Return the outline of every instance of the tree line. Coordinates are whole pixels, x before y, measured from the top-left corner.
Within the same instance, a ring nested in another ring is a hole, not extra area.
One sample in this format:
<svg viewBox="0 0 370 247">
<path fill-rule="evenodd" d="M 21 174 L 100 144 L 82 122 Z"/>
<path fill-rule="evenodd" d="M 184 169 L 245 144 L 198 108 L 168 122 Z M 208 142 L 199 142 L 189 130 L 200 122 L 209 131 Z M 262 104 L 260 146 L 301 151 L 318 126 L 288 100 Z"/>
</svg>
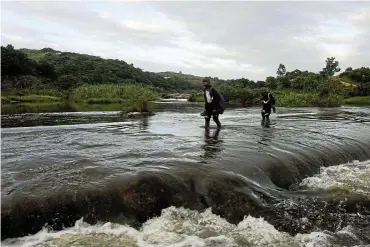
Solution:
<svg viewBox="0 0 370 247">
<path fill-rule="evenodd" d="M 96 56 L 67 52 L 62 52 L 49 48 L 39 50 L 21 49 L 16 49 L 11 45 L 1 46 L 1 67 L 2 91 L 18 95 L 34 93 L 38 94 L 54 92 L 56 94 L 70 95 L 76 88 L 87 85 L 138 84 L 146 85 L 161 93 L 170 92 L 199 92 L 202 84 L 196 82 L 198 77 L 180 73 L 168 72 L 156 73 L 144 71 L 124 61 L 116 59 L 104 59 Z M 339 63 L 335 58 L 331 57 L 326 59 L 324 68 L 318 72 L 303 71 L 296 69 L 288 71 L 284 64 L 279 64 L 275 76 L 269 76 L 263 81 L 255 81 L 244 78 L 228 80 L 223 80 L 216 77 L 211 78 L 226 98 L 246 103 L 263 89 L 299 92 L 310 92 L 322 96 L 327 96 L 331 94 L 342 95 L 346 97 L 370 95 L 370 67 L 363 67 L 354 69 L 350 67 L 337 76 L 333 76 L 340 72 Z"/>
</svg>

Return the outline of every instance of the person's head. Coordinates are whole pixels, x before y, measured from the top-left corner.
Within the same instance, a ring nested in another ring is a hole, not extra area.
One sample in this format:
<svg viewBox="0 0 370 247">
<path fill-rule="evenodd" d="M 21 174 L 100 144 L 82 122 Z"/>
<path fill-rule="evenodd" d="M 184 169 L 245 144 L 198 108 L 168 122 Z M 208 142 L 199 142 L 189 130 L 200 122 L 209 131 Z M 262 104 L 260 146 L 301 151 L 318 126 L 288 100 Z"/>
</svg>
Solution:
<svg viewBox="0 0 370 247">
<path fill-rule="evenodd" d="M 206 77 L 202 79 L 203 85 L 205 87 L 210 87 L 211 85 L 211 83 L 210 78 Z"/>
</svg>

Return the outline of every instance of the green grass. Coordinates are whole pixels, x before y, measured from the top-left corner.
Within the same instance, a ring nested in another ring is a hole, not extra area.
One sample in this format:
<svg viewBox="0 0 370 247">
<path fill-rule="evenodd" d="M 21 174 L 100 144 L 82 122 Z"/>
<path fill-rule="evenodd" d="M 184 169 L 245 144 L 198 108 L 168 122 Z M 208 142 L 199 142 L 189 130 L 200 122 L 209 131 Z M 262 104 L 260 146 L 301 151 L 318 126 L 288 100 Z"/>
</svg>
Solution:
<svg viewBox="0 0 370 247">
<path fill-rule="evenodd" d="M 38 62 L 39 61 L 45 58 L 48 53 L 49 52 L 44 52 L 36 50 L 37 51 L 30 50 L 29 50 L 25 51 L 25 52 L 29 58 Z"/>
<path fill-rule="evenodd" d="M 117 98 L 91 98 L 87 100 L 86 99 L 85 103 L 90 104 L 108 104 L 123 103 L 124 101 L 123 99 Z"/>
<path fill-rule="evenodd" d="M 159 94 L 151 88 L 147 86 L 136 84 L 103 84 L 99 85 L 87 85 L 76 88 L 74 92 L 72 97 L 73 101 L 77 103 L 92 104 L 105 104 L 118 103 L 122 104 L 122 111 L 137 111 L 141 112 L 150 111 L 153 109 L 153 104 L 149 103 L 158 98 Z"/>
<path fill-rule="evenodd" d="M 353 97 L 345 99 L 344 102 L 347 105 L 356 105 L 361 106 L 365 105 L 370 106 L 370 96 L 356 96 L 358 97 Z"/>
<path fill-rule="evenodd" d="M 2 114 L 13 114 L 30 113 L 51 112 L 57 112 L 61 110 L 62 109 L 68 109 L 68 105 L 67 102 L 62 101 L 64 102 L 29 102 L 13 104 L 2 104 L 1 106 L 1 110 Z"/>
<path fill-rule="evenodd" d="M 23 75 L 16 78 L 2 78 L 2 93 L 1 91 L 2 96 L 18 96 L 39 95 L 54 96 L 64 98 L 66 98 L 68 92 L 59 89 L 54 85 L 47 84 L 45 80 L 41 78 L 31 75 Z"/>
<path fill-rule="evenodd" d="M 122 104 L 121 105 L 121 110 L 126 113 L 131 112 L 151 112 L 154 110 L 155 106 L 156 105 L 152 102 L 147 102 L 144 104 L 136 102 L 126 102 Z"/>
<path fill-rule="evenodd" d="M 276 90 L 271 92 L 275 97 L 277 106 L 286 107 L 340 107 L 343 103 L 343 97 L 338 94 L 330 94 L 326 96 L 321 96 L 317 93 L 311 92 L 283 91 Z M 255 101 L 261 97 L 261 91 L 264 89 L 245 89 L 241 90 L 235 90 L 229 93 L 229 103 L 237 105 L 259 105 L 260 103 L 255 104 Z M 198 95 L 192 94 L 188 101 L 195 102 L 204 102 L 203 95 Z M 246 104 L 243 103 L 246 102 Z"/>
<path fill-rule="evenodd" d="M 60 97 L 47 95 L 31 95 L 17 96 L 9 95 L 7 96 L 2 96 L 1 98 L 1 102 L 4 103 L 9 103 L 13 101 L 24 102 L 59 102 L 64 100 Z"/>
<path fill-rule="evenodd" d="M 354 81 L 349 78 L 345 76 L 340 77 L 338 76 L 333 76 L 332 78 L 337 81 L 340 81 L 354 85 L 358 85 L 359 83 Z"/>
<path fill-rule="evenodd" d="M 98 85 L 87 85 L 81 86 L 75 89 L 72 95 L 73 102 L 92 103 L 101 104 L 110 103 L 117 103 L 134 98 L 139 98 L 143 96 L 150 98 L 154 95 L 151 95 L 153 91 L 151 88 L 145 86 L 133 84 L 102 84 Z M 155 95 L 154 99 L 159 96 Z"/>
<path fill-rule="evenodd" d="M 189 102 L 204 102 L 204 98 L 203 95 L 201 95 L 191 94 L 189 98 L 188 99 Z"/>
<path fill-rule="evenodd" d="M 330 94 L 326 96 L 321 96 L 317 93 L 307 92 L 296 92 L 290 91 L 284 92 L 278 91 L 273 93 L 275 97 L 277 106 L 286 107 L 338 107 L 342 105 L 344 101 L 341 95 L 334 94 Z"/>
</svg>

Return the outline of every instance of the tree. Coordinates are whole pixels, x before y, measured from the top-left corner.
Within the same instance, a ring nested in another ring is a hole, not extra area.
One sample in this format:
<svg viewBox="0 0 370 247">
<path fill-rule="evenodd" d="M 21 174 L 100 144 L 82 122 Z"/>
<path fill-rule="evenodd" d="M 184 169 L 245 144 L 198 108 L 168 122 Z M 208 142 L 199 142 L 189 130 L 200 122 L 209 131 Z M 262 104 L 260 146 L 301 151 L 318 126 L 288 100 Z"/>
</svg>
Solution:
<svg viewBox="0 0 370 247">
<path fill-rule="evenodd" d="M 35 62 L 28 59 L 27 55 L 21 51 L 19 50 L 15 50 L 13 46 L 11 45 L 7 45 L 6 47 L 2 46 L 1 47 L 1 75 L 2 77 L 6 76 L 10 76 L 12 77 L 21 75 L 25 75 L 32 74 L 34 69 Z"/>
<path fill-rule="evenodd" d="M 271 76 L 270 76 L 266 78 L 266 84 L 265 82 L 266 87 L 268 87 L 270 89 L 276 89 L 278 84 L 278 82 L 276 78 Z"/>
<path fill-rule="evenodd" d="M 235 80 L 237 85 L 240 87 L 247 87 L 254 83 L 247 79 L 243 77 L 243 78 L 236 80 Z"/>
<path fill-rule="evenodd" d="M 266 83 L 263 81 L 257 81 L 256 84 L 257 88 L 262 88 L 266 86 Z"/>
<path fill-rule="evenodd" d="M 103 82 L 103 78 L 101 69 L 99 65 L 97 66 L 96 66 L 92 76 L 92 79 L 93 83 L 100 84 Z"/>
<path fill-rule="evenodd" d="M 105 71 L 101 73 L 102 83 L 108 83 L 109 81 L 109 76 L 108 75 Z"/>
<path fill-rule="evenodd" d="M 286 74 L 286 70 L 285 65 L 281 64 L 280 64 L 276 73 L 277 73 L 278 77 L 281 77 L 285 75 Z"/>
<path fill-rule="evenodd" d="M 57 51 L 51 48 L 47 47 L 40 50 L 43 52 L 57 52 Z"/>
<path fill-rule="evenodd" d="M 37 74 L 43 77 L 48 78 L 52 80 L 56 80 L 57 78 L 57 74 L 56 74 L 54 66 L 46 62 L 42 62 L 36 65 L 36 70 Z"/>
<path fill-rule="evenodd" d="M 277 81 L 278 88 L 283 89 L 292 87 L 291 86 L 291 81 L 288 77 L 284 76 L 283 77 L 279 77 Z"/>
<path fill-rule="evenodd" d="M 345 72 L 349 72 L 353 71 L 352 67 L 348 67 L 345 71 Z"/>
<path fill-rule="evenodd" d="M 279 64 L 279 67 L 276 73 L 277 73 L 277 81 L 274 77 L 275 82 L 272 78 L 267 79 L 269 80 L 269 84 L 267 81 L 265 82 L 270 85 L 269 86 L 269 87 L 274 89 L 275 88 L 278 86 L 280 87 L 278 88 L 288 88 L 290 87 L 290 83 L 288 78 L 287 77 L 288 73 L 286 71 L 285 65 L 281 64 Z"/>
<path fill-rule="evenodd" d="M 63 75 L 58 78 L 58 87 L 63 90 L 69 90 L 75 87 L 78 83 L 78 82 L 75 77 L 76 76 L 70 75 Z"/>
<path fill-rule="evenodd" d="M 336 59 L 333 57 L 329 58 L 327 58 L 325 62 L 326 62 L 326 67 L 319 73 L 327 77 L 328 76 L 333 76 L 336 72 L 340 72 L 339 63 L 338 61 L 333 61 Z"/>
</svg>

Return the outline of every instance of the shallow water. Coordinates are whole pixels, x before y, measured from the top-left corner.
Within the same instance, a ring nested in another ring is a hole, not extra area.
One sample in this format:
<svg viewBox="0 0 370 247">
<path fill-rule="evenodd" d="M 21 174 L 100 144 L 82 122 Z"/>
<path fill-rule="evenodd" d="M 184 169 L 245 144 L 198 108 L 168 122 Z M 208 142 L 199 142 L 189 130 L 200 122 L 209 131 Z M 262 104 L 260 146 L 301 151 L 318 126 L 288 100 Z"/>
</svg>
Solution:
<svg viewBox="0 0 370 247">
<path fill-rule="evenodd" d="M 203 120 L 199 115 L 202 110 L 199 104 L 161 102 L 155 116 L 143 119 L 127 119 L 117 111 L 35 113 L 2 115 L 2 130 L 2 244 L 17 246 L 22 243 L 26 246 L 37 243 L 47 246 L 118 246 L 352 246 L 370 243 L 370 162 L 370 108 L 337 108 L 333 109 L 303 108 L 279 108 L 277 114 L 272 114 L 270 127 L 261 127 L 259 108 L 228 108 L 220 118 L 224 128 L 205 131 Z M 55 230 L 41 229 L 46 223 Z M 18 238 L 28 233 L 35 235 Z"/>
</svg>

